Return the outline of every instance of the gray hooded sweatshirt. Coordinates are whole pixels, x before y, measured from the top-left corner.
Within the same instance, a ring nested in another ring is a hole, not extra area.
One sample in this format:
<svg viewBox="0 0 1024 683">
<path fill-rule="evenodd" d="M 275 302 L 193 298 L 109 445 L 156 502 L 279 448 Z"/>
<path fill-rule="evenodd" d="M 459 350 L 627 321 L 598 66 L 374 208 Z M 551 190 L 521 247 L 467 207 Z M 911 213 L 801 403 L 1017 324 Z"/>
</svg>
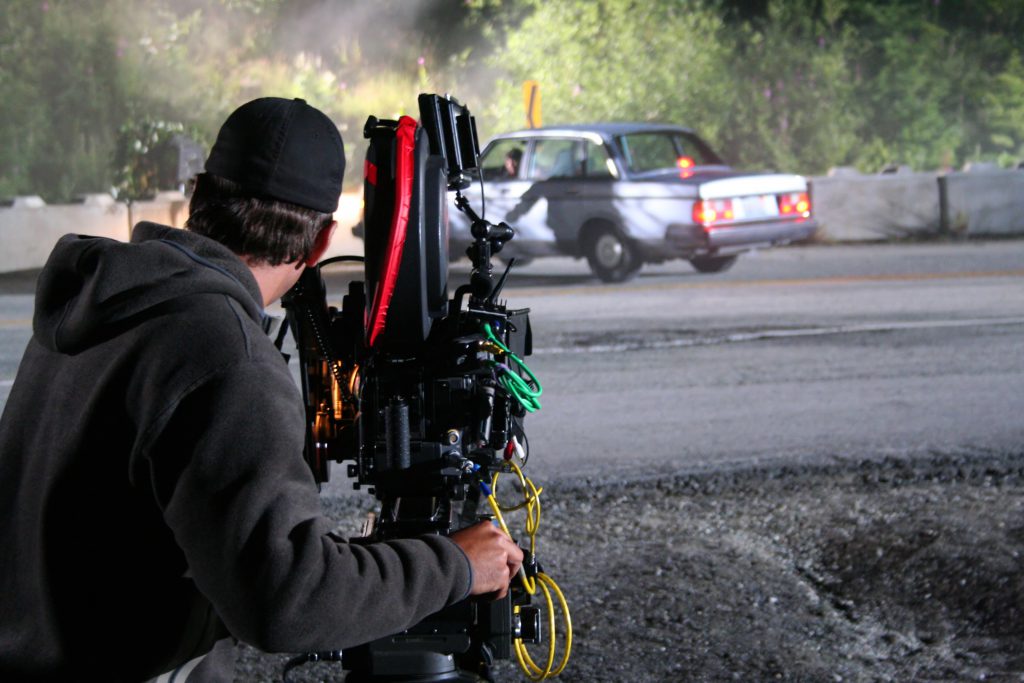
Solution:
<svg viewBox="0 0 1024 683">
<path fill-rule="evenodd" d="M 233 637 L 266 651 L 299 652 L 341 649 L 400 630 L 467 595 L 471 582 L 469 560 L 450 539 L 435 536 L 353 546 L 330 534 L 334 524 L 322 514 L 314 480 L 302 457 L 305 421 L 300 395 L 280 353 L 261 330 L 261 292 L 246 265 L 221 244 L 189 232 L 142 222 L 128 244 L 101 238 L 68 235 L 60 240 L 39 277 L 33 331 L 0 424 L 0 680 L 143 680 L 188 662 L 218 646 L 188 680 L 231 680 Z"/>
</svg>

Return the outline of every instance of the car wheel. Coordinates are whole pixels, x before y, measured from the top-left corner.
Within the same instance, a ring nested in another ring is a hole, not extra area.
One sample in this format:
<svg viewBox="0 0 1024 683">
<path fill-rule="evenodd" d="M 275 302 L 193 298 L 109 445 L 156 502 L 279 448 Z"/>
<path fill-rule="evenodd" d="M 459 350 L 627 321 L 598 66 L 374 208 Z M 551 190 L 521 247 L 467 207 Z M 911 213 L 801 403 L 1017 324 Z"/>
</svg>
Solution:
<svg viewBox="0 0 1024 683">
<path fill-rule="evenodd" d="M 623 282 L 633 277 L 643 264 L 635 247 L 612 226 L 602 226 L 589 236 L 585 246 L 585 253 L 592 272 L 602 281 L 610 283 Z"/>
<path fill-rule="evenodd" d="M 691 258 L 690 263 L 699 273 L 716 273 L 728 270 L 736 261 L 739 256 L 733 255 L 731 256 L 720 256 L 716 257 L 708 256 Z"/>
</svg>

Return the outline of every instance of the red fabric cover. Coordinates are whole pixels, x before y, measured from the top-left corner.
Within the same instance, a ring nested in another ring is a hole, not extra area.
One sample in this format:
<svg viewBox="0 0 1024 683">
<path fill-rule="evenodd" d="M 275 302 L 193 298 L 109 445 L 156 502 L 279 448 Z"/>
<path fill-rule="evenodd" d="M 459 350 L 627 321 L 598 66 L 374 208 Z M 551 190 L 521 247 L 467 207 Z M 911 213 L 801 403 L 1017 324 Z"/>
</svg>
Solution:
<svg viewBox="0 0 1024 683">
<path fill-rule="evenodd" d="M 380 279 L 374 295 L 367 326 L 368 346 L 372 347 L 384 328 L 388 309 L 395 287 L 406 239 L 413 185 L 416 121 L 410 117 L 404 116 L 399 119 L 396 134 L 396 145 L 395 196 L 388 242 Z"/>
</svg>

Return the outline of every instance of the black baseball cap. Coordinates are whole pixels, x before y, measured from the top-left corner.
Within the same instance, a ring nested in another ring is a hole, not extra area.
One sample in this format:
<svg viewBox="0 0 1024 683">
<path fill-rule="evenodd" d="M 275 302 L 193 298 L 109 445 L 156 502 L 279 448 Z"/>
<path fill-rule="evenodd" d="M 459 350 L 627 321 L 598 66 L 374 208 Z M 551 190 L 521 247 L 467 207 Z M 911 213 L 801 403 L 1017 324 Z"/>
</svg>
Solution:
<svg viewBox="0 0 1024 683">
<path fill-rule="evenodd" d="M 266 97 L 253 100 L 241 106 L 230 115 L 222 126 L 205 165 L 207 172 L 237 183 L 255 196 L 291 203 L 323 213 L 333 213 L 338 206 L 345 166 L 343 141 L 335 124 L 322 112 L 300 99 Z"/>
</svg>

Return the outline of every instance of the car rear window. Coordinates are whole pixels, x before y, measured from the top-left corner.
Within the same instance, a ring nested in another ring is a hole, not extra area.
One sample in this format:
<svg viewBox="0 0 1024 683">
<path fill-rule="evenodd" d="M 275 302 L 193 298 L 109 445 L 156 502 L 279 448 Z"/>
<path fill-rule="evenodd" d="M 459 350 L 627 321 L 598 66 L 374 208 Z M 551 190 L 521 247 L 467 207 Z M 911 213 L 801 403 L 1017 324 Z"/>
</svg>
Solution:
<svg viewBox="0 0 1024 683">
<path fill-rule="evenodd" d="M 681 157 L 689 157 L 695 165 L 715 165 L 724 163 L 704 142 L 694 135 L 681 132 L 668 132 L 642 132 L 618 136 L 617 142 L 621 150 L 626 165 L 630 172 L 637 173 L 676 168 Z"/>
</svg>

